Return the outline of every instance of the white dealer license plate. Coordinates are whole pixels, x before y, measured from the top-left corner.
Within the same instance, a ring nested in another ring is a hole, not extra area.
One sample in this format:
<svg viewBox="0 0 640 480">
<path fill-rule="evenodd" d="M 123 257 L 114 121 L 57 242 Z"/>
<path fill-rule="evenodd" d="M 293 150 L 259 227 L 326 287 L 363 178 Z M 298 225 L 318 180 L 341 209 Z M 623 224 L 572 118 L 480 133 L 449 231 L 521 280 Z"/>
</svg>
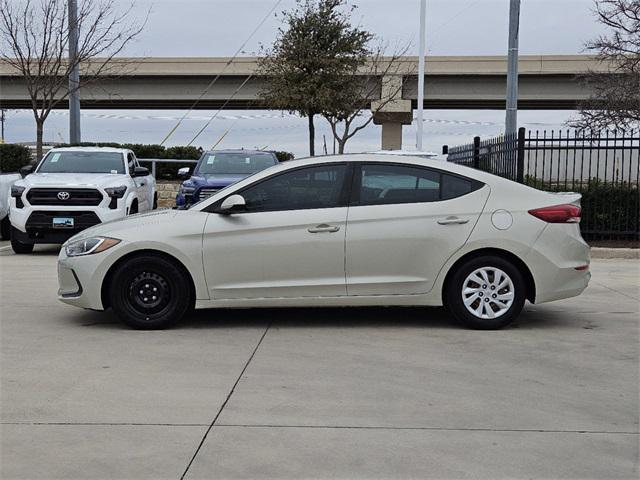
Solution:
<svg viewBox="0 0 640 480">
<path fill-rule="evenodd" d="M 74 228 L 74 218 L 68 217 L 54 217 L 53 220 L 53 228 Z"/>
</svg>

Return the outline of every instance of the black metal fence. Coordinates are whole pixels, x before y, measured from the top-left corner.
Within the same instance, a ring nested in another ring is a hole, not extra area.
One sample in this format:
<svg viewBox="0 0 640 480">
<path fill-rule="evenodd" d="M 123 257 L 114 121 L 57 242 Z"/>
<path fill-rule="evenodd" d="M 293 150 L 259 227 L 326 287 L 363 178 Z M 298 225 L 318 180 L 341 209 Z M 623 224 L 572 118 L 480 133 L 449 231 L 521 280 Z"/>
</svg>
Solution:
<svg viewBox="0 0 640 480">
<path fill-rule="evenodd" d="M 444 145 L 442 153 L 448 153 L 448 161 L 483 170 L 546 191 L 569 191 L 582 193 L 582 211 L 581 231 L 586 240 L 629 240 L 636 241 L 640 239 L 639 187 L 640 165 L 640 131 L 617 132 L 551 131 L 527 131 L 522 127 L 515 135 L 498 137 L 482 140 L 476 136 L 472 143 L 449 148 Z"/>
</svg>

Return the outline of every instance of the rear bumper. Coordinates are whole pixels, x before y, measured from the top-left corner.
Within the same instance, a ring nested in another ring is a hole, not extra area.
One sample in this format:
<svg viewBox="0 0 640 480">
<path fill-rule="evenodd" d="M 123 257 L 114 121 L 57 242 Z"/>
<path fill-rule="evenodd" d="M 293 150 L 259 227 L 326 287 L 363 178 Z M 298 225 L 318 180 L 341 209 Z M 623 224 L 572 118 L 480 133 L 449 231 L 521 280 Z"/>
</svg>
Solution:
<svg viewBox="0 0 640 480">
<path fill-rule="evenodd" d="M 590 249 L 588 245 L 582 238 L 577 224 L 548 224 L 536 241 L 525 260 L 532 272 L 535 282 L 536 290 L 535 303 L 540 303 L 578 296 L 587 288 L 591 275 L 589 268 L 581 269 L 585 266 L 590 264 Z"/>
</svg>

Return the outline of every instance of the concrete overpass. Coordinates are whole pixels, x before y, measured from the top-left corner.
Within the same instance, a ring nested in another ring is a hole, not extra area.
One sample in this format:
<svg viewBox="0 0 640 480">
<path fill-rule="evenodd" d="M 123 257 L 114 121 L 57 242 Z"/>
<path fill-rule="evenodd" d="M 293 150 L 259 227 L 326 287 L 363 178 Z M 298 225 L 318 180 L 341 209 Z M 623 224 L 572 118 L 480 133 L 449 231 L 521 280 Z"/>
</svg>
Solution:
<svg viewBox="0 0 640 480">
<path fill-rule="evenodd" d="M 257 59 L 253 57 L 240 57 L 230 62 L 230 58 L 154 58 L 122 59 L 124 74 L 117 77 L 104 76 L 100 81 L 82 89 L 82 108 L 118 109 L 182 109 L 191 107 L 197 100 L 197 109 L 214 109 L 224 106 L 228 109 L 258 109 L 265 108 L 256 95 L 267 79 L 257 74 Z M 426 89 L 425 108 L 486 109 L 503 109 L 505 104 L 506 80 L 506 57 L 496 56 L 465 57 L 461 56 L 427 57 L 425 83 Z M 607 68 L 591 56 L 575 56 L 521 56 L 519 62 L 519 108 L 524 109 L 572 109 L 590 94 L 576 76 L 590 70 L 603 71 Z M 410 124 L 417 101 L 417 57 L 403 57 L 396 81 L 402 82 L 402 96 L 377 113 L 375 121 L 383 126 L 383 146 L 389 148 L 400 147 L 402 124 Z M 32 108 L 22 76 L 0 61 L 0 106 L 7 108 Z M 222 75 L 210 89 L 206 88 L 217 75 Z M 249 81 L 239 90 L 240 85 L 250 76 Z M 66 103 L 62 102 L 58 108 L 66 108 Z"/>
</svg>

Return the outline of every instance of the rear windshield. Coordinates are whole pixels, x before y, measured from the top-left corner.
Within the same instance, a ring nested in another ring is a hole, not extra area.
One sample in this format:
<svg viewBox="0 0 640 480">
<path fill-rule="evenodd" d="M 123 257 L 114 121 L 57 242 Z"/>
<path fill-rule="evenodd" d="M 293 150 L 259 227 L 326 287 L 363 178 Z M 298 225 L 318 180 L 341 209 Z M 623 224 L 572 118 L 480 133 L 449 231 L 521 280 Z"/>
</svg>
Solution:
<svg viewBox="0 0 640 480">
<path fill-rule="evenodd" d="M 251 174 L 258 172 L 276 164 L 277 162 L 273 155 L 269 153 L 252 153 L 234 152 L 232 153 L 214 153 L 206 154 L 199 165 L 198 172 L 201 174 Z"/>
<path fill-rule="evenodd" d="M 115 152 L 49 152 L 40 165 L 37 171 L 40 173 L 105 173 L 124 174 L 125 170 L 123 154 Z"/>
</svg>

